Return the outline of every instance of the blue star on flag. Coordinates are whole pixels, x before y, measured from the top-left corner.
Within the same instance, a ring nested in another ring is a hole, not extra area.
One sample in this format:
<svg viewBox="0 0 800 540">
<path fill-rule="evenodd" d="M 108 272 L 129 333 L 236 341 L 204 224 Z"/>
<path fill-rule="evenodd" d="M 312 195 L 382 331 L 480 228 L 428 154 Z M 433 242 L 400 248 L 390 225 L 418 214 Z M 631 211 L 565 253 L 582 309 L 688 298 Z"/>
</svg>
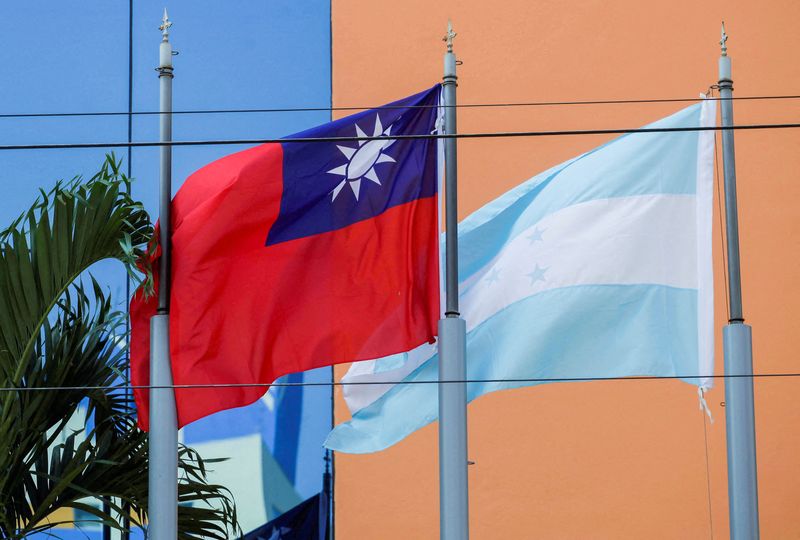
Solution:
<svg viewBox="0 0 800 540">
<path fill-rule="evenodd" d="M 539 281 L 546 281 L 544 275 L 548 268 L 542 268 L 537 264 L 535 269 L 531 273 L 526 274 L 531 280 L 530 286 L 532 286 Z"/>
<path fill-rule="evenodd" d="M 533 244 L 538 241 L 542 241 L 543 239 L 543 232 L 545 232 L 545 230 L 543 230 L 538 227 L 537 226 L 531 234 L 527 236 L 527 238 L 530 242 L 530 244 Z"/>
<path fill-rule="evenodd" d="M 500 271 L 497 267 L 493 267 L 485 279 L 485 281 L 489 284 L 491 284 L 499 281 L 499 277 Z"/>
</svg>

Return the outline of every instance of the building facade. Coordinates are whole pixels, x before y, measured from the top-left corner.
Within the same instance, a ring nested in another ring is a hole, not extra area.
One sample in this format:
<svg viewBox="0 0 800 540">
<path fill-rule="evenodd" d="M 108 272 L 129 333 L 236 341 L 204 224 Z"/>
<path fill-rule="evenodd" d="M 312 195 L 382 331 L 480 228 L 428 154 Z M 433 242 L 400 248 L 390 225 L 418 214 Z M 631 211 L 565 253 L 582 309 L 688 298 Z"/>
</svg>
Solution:
<svg viewBox="0 0 800 540">
<path fill-rule="evenodd" d="M 736 96 L 797 94 L 800 87 L 800 64 L 790 60 L 800 5 L 783 0 L 768 3 L 692 2 L 646 3 L 623 0 L 611 2 L 508 1 L 498 5 L 479 2 L 375 2 L 368 5 L 354 0 L 332 1 L 333 106 L 382 103 L 424 88 L 441 79 L 446 21 L 451 17 L 456 31 L 455 50 L 459 60 L 459 103 L 557 102 L 625 99 L 692 98 L 716 84 L 720 20 L 726 20 Z M 719 378 L 707 398 L 714 420 L 712 425 L 699 409 L 696 388 L 675 380 L 562 383 L 500 392 L 479 398 L 469 406 L 470 522 L 472 538 L 728 538 L 724 381 Z M 794 373 L 800 337 L 800 319 L 796 313 L 800 290 L 796 285 L 800 223 L 793 201 L 800 195 L 800 130 L 736 131 L 736 149 L 745 319 L 753 326 L 755 373 Z M 438 474 L 437 425 L 431 425 L 377 455 L 336 455 L 336 532 L 338 538 L 435 538 L 438 534 Z M 797 474 L 800 411 L 793 401 L 800 379 L 756 378 L 755 384 L 760 519 L 762 538 L 794 538 L 800 528 L 800 516 L 793 510 L 800 502 Z M 463 217 L 531 176 L 610 139 L 609 135 L 502 139 L 472 139 L 459 141 L 459 215 Z M 552 130 L 638 127 L 685 107 L 687 103 L 459 108 L 458 125 L 461 132 Z M 797 100 L 735 101 L 736 124 L 795 122 L 799 111 Z M 716 191 L 714 229 L 716 372 L 722 374 L 722 327 L 726 322 L 726 293 Z M 338 421 L 348 417 L 341 397 L 335 402 Z"/>
</svg>

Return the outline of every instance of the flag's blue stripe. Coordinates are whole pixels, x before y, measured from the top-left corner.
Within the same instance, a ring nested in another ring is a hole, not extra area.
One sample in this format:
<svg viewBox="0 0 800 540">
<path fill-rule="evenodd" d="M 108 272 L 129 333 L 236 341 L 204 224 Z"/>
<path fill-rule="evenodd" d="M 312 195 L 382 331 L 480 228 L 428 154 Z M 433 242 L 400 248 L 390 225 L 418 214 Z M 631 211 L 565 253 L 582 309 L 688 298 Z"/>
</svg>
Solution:
<svg viewBox="0 0 800 540">
<path fill-rule="evenodd" d="M 651 194 L 694 194 L 696 190 L 696 164 L 698 132 L 676 132 L 672 133 L 649 133 L 624 135 L 577 158 L 552 168 L 534 177 L 486 205 L 459 224 L 459 269 L 462 280 L 481 268 L 498 253 L 508 241 L 549 214 L 575 204 L 600 199 Z M 647 126 L 653 128 L 700 126 L 700 104 L 696 104 Z"/>
<path fill-rule="evenodd" d="M 696 307 L 697 291 L 690 289 L 680 289 L 657 285 L 585 285 L 545 291 L 517 302 L 486 321 L 468 334 L 468 351 L 473 360 L 466 363 L 468 379 L 609 377 L 639 375 L 696 375 L 698 360 Z M 437 384 L 398 384 L 378 400 L 355 414 L 352 420 L 335 428 L 325 443 L 329 448 L 354 453 L 364 453 L 382 450 L 438 418 Z M 493 391 L 537 384 L 539 383 L 472 383 L 468 385 L 468 400 Z M 436 380 L 438 375 L 438 356 L 434 356 L 405 380 L 410 381 Z"/>
</svg>

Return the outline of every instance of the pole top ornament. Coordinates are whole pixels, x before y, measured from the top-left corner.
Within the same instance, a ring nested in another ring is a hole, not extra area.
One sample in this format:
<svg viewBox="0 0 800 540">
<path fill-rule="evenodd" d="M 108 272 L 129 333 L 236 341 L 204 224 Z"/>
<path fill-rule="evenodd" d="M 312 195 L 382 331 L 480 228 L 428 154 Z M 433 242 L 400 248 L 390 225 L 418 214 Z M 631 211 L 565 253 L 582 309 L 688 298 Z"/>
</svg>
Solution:
<svg viewBox="0 0 800 540">
<path fill-rule="evenodd" d="M 726 43 L 728 39 L 728 34 L 727 36 L 725 29 L 724 22 L 723 20 L 721 30 L 721 38 L 720 42 L 721 50 L 721 56 L 727 56 L 727 45 Z"/>
<path fill-rule="evenodd" d="M 453 31 L 452 22 L 448 19 L 448 30 L 446 35 L 442 39 L 447 45 L 447 52 L 453 52 L 453 40 L 457 35 L 457 33 Z"/>
<path fill-rule="evenodd" d="M 167 10 L 165 6 L 164 10 L 164 14 L 162 20 L 162 24 L 158 27 L 162 32 L 163 37 L 162 41 L 167 42 L 169 35 L 168 29 L 172 26 L 173 22 L 169 21 Z"/>
</svg>

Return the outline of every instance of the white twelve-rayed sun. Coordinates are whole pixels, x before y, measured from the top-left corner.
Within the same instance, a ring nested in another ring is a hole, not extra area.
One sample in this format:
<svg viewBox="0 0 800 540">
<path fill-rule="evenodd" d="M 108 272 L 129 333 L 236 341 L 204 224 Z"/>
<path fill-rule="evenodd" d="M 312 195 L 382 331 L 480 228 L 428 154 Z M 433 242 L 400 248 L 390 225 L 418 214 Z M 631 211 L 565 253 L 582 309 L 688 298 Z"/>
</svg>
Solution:
<svg viewBox="0 0 800 540">
<path fill-rule="evenodd" d="M 361 182 L 364 178 L 379 185 L 383 185 L 375 168 L 376 164 L 396 162 L 394 158 L 383 152 L 396 141 L 389 139 L 384 140 L 358 141 L 358 147 L 354 148 L 338 145 L 337 147 L 347 159 L 347 163 L 326 172 L 344 177 L 330 193 L 334 202 L 345 186 L 348 184 L 357 201 L 360 193 Z M 390 135 L 391 125 L 384 130 L 379 115 L 376 115 L 373 137 Z M 355 128 L 358 137 L 368 137 L 356 123 Z"/>
</svg>

